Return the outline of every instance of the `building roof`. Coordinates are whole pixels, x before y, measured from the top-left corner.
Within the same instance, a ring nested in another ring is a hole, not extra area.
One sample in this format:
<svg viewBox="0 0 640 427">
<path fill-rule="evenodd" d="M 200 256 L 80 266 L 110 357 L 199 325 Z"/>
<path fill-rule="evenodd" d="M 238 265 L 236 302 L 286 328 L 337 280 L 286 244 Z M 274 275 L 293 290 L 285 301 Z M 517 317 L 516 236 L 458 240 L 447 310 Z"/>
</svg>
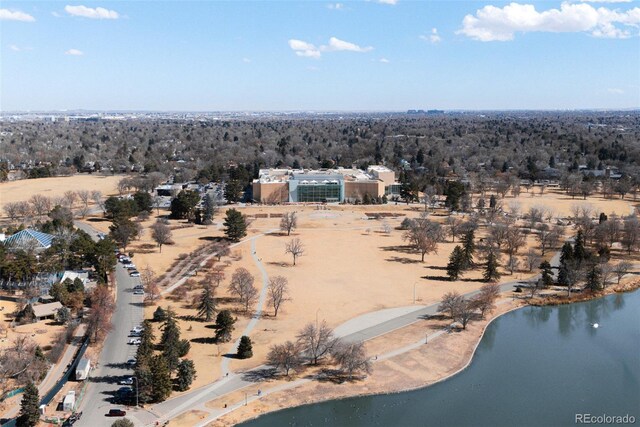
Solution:
<svg viewBox="0 0 640 427">
<path fill-rule="evenodd" d="M 72 271 L 66 270 L 60 280 L 62 282 L 64 282 L 67 278 L 71 280 L 72 282 L 77 278 L 78 278 L 85 284 L 87 283 L 89 276 L 88 272 L 82 271 L 76 272 L 78 271 Z"/>
<path fill-rule="evenodd" d="M 59 309 L 63 307 L 60 302 L 56 301 L 56 302 L 45 304 L 33 305 L 32 307 L 36 318 L 41 318 L 51 316 L 56 314 Z"/>
<path fill-rule="evenodd" d="M 24 229 L 5 239 L 5 244 L 6 246 L 19 249 L 36 248 L 36 249 L 40 248 L 45 249 L 50 247 L 55 236 L 37 231 L 32 229 Z"/>
</svg>

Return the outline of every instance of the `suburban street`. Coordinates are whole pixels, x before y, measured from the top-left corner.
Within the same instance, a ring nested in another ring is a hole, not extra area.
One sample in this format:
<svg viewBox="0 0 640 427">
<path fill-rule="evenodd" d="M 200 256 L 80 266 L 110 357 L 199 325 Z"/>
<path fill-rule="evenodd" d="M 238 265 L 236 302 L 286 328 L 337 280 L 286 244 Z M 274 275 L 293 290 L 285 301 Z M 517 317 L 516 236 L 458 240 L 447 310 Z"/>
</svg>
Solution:
<svg viewBox="0 0 640 427">
<path fill-rule="evenodd" d="M 129 409 L 110 402 L 121 385 L 117 381 L 134 374 L 132 368 L 126 365 L 127 361 L 135 356 L 137 346 L 127 344 L 129 332 L 135 326 L 141 324 L 143 317 L 143 295 L 133 295 L 133 287 L 141 282 L 138 278 L 130 277 L 127 271 L 119 262 L 115 270 L 115 274 L 117 290 L 116 295 L 116 309 L 112 318 L 112 330 L 107 336 L 96 367 L 96 361 L 92 360 L 93 368 L 88 379 L 89 383 L 78 410 L 83 412 L 83 417 L 75 424 L 80 427 L 84 426 L 88 427 L 109 426 L 115 420 L 104 416 L 110 409 L 114 408 Z M 96 232 L 87 224 L 76 222 L 77 226 L 96 238 Z"/>
</svg>

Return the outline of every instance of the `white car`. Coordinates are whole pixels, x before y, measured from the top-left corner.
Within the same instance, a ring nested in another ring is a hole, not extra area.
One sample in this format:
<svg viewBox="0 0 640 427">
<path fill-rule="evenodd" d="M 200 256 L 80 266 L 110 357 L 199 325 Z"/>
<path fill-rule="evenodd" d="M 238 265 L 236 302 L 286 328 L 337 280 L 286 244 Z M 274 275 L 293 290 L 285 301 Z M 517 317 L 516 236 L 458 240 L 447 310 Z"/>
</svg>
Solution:
<svg viewBox="0 0 640 427">
<path fill-rule="evenodd" d="M 135 289 L 137 290 L 134 290 L 133 294 L 136 295 L 144 295 L 144 291 L 140 289 Z"/>
<path fill-rule="evenodd" d="M 139 345 L 141 344 L 141 340 L 138 338 L 132 338 L 128 340 L 128 344 L 131 345 Z"/>
<path fill-rule="evenodd" d="M 130 263 L 132 264 L 127 264 L 125 267 L 126 269 L 131 270 L 135 270 L 138 268 L 134 265 L 136 264 Z"/>
<path fill-rule="evenodd" d="M 124 379 L 119 382 L 120 385 L 132 385 L 134 384 L 134 380 L 133 377 L 129 377 Z"/>
<path fill-rule="evenodd" d="M 140 272 L 136 271 L 138 270 L 134 270 L 129 272 L 130 277 L 140 277 Z"/>
</svg>

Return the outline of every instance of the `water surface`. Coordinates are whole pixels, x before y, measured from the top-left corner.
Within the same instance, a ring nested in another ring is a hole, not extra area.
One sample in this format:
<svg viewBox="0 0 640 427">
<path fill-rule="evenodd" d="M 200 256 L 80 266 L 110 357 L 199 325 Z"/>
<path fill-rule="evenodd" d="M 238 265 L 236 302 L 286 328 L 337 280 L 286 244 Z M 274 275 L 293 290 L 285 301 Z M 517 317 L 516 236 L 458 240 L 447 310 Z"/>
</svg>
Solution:
<svg viewBox="0 0 640 427">
<path fill-rule="evenodd" d="M 627 294 L 613 295 L 583 303 L 554 307 L 526 307 L 501 316 L 488 327 L 469 368 L 451 379 L 427 388 L 395 394 L 359 397 L 302 406 L 265 415 L 240 425 L 247 427 L 312 426 L 557 426 L 574 425 L 575 413 L 586 413 L 597 415 L 632 415 L 640 425 L 640 290 Z"/>
</svg>

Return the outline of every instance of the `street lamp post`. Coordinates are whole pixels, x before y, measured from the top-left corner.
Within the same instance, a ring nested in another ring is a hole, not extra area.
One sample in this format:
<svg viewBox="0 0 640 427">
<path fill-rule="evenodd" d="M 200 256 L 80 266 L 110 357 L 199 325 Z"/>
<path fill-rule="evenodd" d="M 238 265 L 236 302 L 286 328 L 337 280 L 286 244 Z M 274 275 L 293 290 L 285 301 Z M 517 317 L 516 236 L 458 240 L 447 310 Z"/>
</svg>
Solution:
<svg viewBox="0 0 640 427">
<path fill-rule="evenodd" d="M 414 282 L 413 287 L 413 304 L 417 303 L 416 302 L 416 282 Z"/>
</svg>

